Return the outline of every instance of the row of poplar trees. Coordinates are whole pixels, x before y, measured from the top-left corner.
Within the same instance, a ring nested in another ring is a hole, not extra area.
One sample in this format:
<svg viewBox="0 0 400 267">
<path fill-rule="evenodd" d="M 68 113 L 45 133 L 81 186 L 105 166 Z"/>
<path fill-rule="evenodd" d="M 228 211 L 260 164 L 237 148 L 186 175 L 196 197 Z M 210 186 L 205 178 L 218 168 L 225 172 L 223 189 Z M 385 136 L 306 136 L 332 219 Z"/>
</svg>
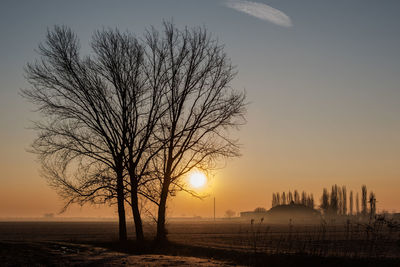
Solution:
<svg viewBox="0 0 400 267">
<path fill-rule="evenodd" d="M 321 203 L 320 208 L 323 210 L 324 214 L 337 215 L 355 215 L 368 216 L 366 215 L 374 216 L 376 213 L 376 197 L 374 192 L 370 192 L 369 197 L 367 192 L 367 188 L 364 184 L 361 188 L 361 211 L 360 208 L 359 192 L 356 193 L 355 202 L 355 211 L 354 208 L 354 196 L 353 191 L 350 191 L 349 200 L 349 205 L 347 203 L 347 191 L 345 186 L 339 187 L 341 186 L 333 185 L 330 194 L 326 188 L 323 189 L 323 193 L 321 199 Z M 349 207 L 349 211 L 347 208 Z"/>
<path fill-rule="evenodd" d="M 38 135 L 32 146 L 32 151 L 37 154 L 42 166 L 42 172 L 49 182 L 66 201 L 66 207 L 74 203 L 115 204 L 118 211 L 120 240 L 127 240 L 125 206 L 131 207 L 137 241 L 143 241 L 142 208 L 145 203 L 153 204 L 156 211 L 158 241 L 166 240 L 165 218 L 168 198 L 181 189 L 196 195 L 185 185 L 183 177 L 194 169 L 207 170 L 217 167 L 219 160 L 240 155 L 236 140 L 229 137 L 229 131 L 244 122 L 245 104 L 245 94 L 231 88 L 230 83 L 237 73 L 224 51 L 224 47 L 203 28 L 179 29 L 170 22 L 164 22 L 161 32 L 151 27 L 140 37 L 128 32 L 121 32 L 116 29 L 103 29 L 94 33 L 89 46 L 85 48 L 86 55 L 82 55 L 78 38 L 72 30 L 64 26 L 56 26 L 48 31 L 45 41 L 38 47 L 39 59 L 26 65 L 26 77 L 31 86 L 21 94 L 36 106 L 42 117 L 35 125 Z"/>
<path fill-rule="evenodd" d="M 307 193 L 303 191 L 300 196 L 297 190 L 294 190 L 294 192 L 289 191 L 288 193 L 282 192 L 282 194 L 281 195 L 278 191 L 277 193 L 273 193 L 272 198 L 272 207 L 275 207 L 280 205 L 295 204 L 299 204 L 312 208 L 314 208 L 314 199 L 313 194 L 307 194 Z"/>
</svg>

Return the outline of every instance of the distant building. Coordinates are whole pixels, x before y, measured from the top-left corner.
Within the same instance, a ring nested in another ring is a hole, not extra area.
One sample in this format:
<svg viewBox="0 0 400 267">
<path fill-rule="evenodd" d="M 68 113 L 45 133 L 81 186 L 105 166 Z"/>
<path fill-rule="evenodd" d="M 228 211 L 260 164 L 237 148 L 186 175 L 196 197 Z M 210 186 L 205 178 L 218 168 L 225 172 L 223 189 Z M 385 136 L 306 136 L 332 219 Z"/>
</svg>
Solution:
<svg viewBox="0 0 400 267">
<path fill-rule="evenodd" d="M 290 223 L 288 222 L 297 223 L 319 223 L 321 215 L 320 212 L 310 207 L 300 204 L 294 204 L 293 202 L 287 205 L 279 205 L 272 208 L 268 211 L 262 208 L 258 208 L 253 211 L 241 212 L 239 216 L 243 219 L 251 219 L 258 220 L 262 218 L 267 222 L 272 223 Z"/>
<path fill-rule="evenodd" d="M 272 222 L 281 223 L 285 223 L 289 222 L 296 223 L 320 223 L 321 214 L 320 212 L 310 207 L 300 204 L 296 204 L 292 203 L 288 205 L 282 205 L 276 206 L 272 208 L 268 211 L 268 221 Z"/>
<path fill-rule="evenodd" d="M 268 212 L 265 208 L 259 207 L 252 211 L 240 212 L 240 218 L 247 219 L 251 219 L 258 220 L 267 216 Z"/>
</svg>

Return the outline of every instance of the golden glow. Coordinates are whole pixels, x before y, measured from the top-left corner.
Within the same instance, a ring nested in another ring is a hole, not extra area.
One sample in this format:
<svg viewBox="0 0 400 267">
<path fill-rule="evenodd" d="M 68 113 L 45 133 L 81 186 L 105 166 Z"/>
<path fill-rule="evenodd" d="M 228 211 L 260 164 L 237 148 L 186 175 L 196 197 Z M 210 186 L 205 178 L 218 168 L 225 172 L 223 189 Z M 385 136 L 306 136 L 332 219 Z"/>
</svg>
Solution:
<svg viewBox="0 0 400 267">
<path fill-rule="evenodd" d="M 204 173 L 200 172 L 195 172 L 190 175 L 190 183 L 192 187 L 197 188 L 203 187 L 206 183 L 207 179 Z"/>
</svg>

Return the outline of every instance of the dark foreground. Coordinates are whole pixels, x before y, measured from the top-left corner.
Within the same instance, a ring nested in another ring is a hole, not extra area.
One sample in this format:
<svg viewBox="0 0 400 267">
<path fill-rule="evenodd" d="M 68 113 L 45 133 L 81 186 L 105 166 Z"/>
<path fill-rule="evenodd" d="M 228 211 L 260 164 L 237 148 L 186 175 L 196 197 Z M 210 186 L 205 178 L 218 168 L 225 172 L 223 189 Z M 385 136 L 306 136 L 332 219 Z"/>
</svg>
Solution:
<svg viewBox="0 0 400 267">
<path fill-rule="evenodd" d="M 120 243 L 115 240 L 117 233 L 117 224 L 112 222 L 0 222 L 0 266 L 76 266 L 80 265 L 91 266 L 225 266 L 233 265 L 282 266 L 400 266 L 400 255 L 398 251 L 400 244 L 390 243 L 392 252 L 380 255 L 377 251 L 371 251 L 371 256 L 334 253 L 330 255 L 321 253 L 310 253 L 306 247 L 311 245 L 300 241 L 302 237 L 311 238 L 304 233 L 313 233 L 311 228 L 304 227 L 302 231 L 296 231 L 297 236 L 281 227 L 269 227 L 267 231 L 262 232 L 262 225 L 257 229 L 244 223 L 232 222 L 171 222 L 169 226 L 169 237 L 171 242 L 162 246 L 157 246 L 151 242 L 139 245 L 132 241 Z M 335 227 L 336 232 L 330 234 L 329 251 L 342 251 L 334 246 L 343 246 L 347 241 Z M 289 239 L 291 247 L 304 246 L 300 249 L 287 250 L 285 243 Z M 151 225 L 146 226 L 147 237 L 153 234 Z M 279 240 L 281 249 L 276 250 L 276 244 L 274 240 Z M 357 245 L 362 249 L 364 240 L 360 239 Z M 375 240 L 378 245 L 380 240 Z M 271 247 L 275 249 L 273 253 Z"/>
</svg>

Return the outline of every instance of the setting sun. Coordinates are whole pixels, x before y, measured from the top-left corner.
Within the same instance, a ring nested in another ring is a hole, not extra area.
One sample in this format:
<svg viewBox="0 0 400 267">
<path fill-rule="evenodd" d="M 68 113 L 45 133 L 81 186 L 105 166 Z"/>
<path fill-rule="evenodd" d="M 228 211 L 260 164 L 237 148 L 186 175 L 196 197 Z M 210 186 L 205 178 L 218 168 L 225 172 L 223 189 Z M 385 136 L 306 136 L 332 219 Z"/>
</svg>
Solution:
<svg viewBox="0 0 400 267">
<path fill-rule="evenodd" d="M 191 186 L 195 188 L 199 188 L 205 185 L 207 179 L 204 173 L 200 172 L 195 172 L 190 175 L 190 182 Z"/>
</svg>

